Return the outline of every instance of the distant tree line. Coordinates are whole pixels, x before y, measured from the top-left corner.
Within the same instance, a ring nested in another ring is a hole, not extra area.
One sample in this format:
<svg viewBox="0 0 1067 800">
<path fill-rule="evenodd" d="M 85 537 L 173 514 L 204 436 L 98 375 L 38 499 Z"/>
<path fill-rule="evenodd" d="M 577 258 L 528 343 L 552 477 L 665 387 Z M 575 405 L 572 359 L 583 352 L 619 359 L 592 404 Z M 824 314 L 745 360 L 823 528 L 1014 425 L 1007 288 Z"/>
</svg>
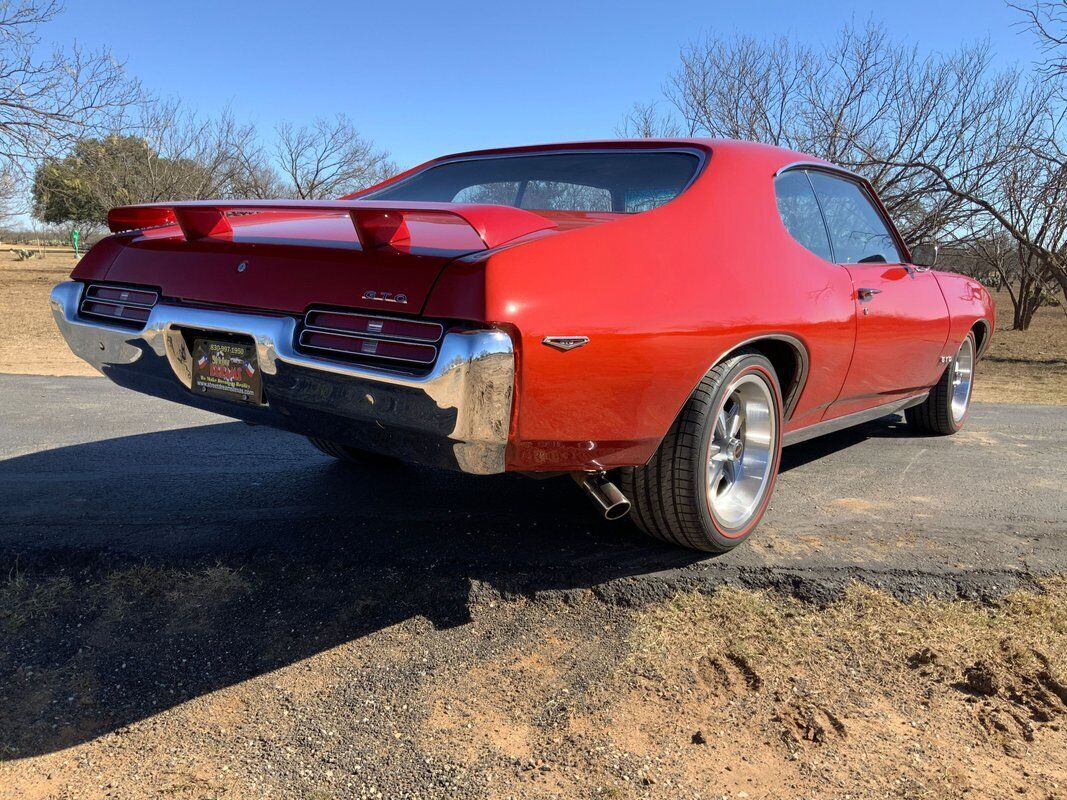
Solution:
<svg viewBox="0 0 1067 800">
<path fill-rule="evenodd" d="M 1067 106 L 1064 93 L 1067 63 L 1067 0 L 1018 6 L 1023 24 L 1038 40 L 1042 60 L 1033 68 L 994 69 L 989 45 L 978 43 L 947 54 L 925 54 L 907 43 L 893 40 L 880 25 L 846 26 L 830 46 L 814 47 L 780 39 L 702 37 L 683 48 L 678 68 L 667 78 L 661 102 L 636 103 L 619 128 L 622 133 L 635 136 L 704 135 L 759 141 L 807 152 L 851 169 L 870 179 L 909 242 L 936 241 L 952 252 L 947 262 L 959 269 L 994 278 L 1011 294 L 1016 328 L 1027 328 L 1037 307 L 1058 294 L 1067 295 Z"/>
</svg>

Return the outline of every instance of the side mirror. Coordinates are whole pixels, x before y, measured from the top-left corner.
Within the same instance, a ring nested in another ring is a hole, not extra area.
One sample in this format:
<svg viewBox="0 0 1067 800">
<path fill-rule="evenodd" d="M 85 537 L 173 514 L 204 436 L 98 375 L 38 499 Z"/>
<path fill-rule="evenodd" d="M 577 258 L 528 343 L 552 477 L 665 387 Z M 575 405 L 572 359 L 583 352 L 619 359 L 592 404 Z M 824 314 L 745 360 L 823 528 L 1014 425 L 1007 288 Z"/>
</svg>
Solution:
<svg viewBox="0 0 1067 800">
<path fill-rule="evenodd" d="M 936 244 L 926 243 L 915 245 L 911 250 L 912 263 L 918 267 L 932 268 L 936 262 L 939 248 Z"/>
</svg>

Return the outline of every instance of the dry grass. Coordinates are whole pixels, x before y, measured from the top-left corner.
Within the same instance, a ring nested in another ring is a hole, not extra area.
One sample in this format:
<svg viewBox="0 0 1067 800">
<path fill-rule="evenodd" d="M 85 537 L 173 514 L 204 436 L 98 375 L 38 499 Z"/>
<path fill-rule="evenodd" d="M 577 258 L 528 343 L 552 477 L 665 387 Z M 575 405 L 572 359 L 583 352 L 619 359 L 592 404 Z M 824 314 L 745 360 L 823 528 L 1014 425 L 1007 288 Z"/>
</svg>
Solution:
<svg viewBox="0 0 1067 800">
<path fill-rule="evenodd" d="M 1026 331 L 1010 330 L 1012 316 L 1010 299 L 1005 292 L 997 296 L 998 326 L 992 346 L 979 366 L 975 386 L 975 400 L 985 402 L 1067 404 L 1067 315 L 1062 307 L 1044 307 L 1037 312 L 1030 329 Z"/>
<path fill-rule="evenodd" d="M 712 595 L 686 594 L 656 608 L 643 619 L 634 634 L 635 651 L 648 657 L 673 661 L 684 653 L 687 658 L 731 652 L 752 660 L 759 667 L 786 671 L 795 666 L 813 668 L 854 659 L 867 667 L 900 665 L 923 648 L 937 647 L 940 659 L 962 663 L 978 660 L 1001 661 L 1006 650 L 1053 654 L 1061 667 L 1067 665 L 1067 579 L 1057 579 L 1047 584 L 1046 593 L 1017 592 L 992 605 L 972 602 L 927 600 L 904 603 L 860 584 L 853 585 L 841 600 L 824 609 L 772 594 L 726 588 Z"/>
<path fill-rule="evenodd" d="M 69 578 L 62 576 L 43 581 L 30 581 L 22 571 L 15 568 L 0 582 L 0 630 L 16 632 L 27 625 L 44 619 L 51 615 L 69 599 L 72 593 L 73 586 Z"/>
<path fill-rule="evenodd" d="M 52 375 L 99 375 L 92 367 L 72 354 L 56 328 L 49 305 L 49 292 L 55 284 L 67 278 L 75 263 L 72 255 L 52 254 L 19 262 L 8 252 L 0 252 L 0 373 Z"/>
<path fill-rule="evenodd" d="M 155 566 L 143 565 L 113 572 L 107 577 L 94 600 L 98 602 L 102 630 L 120 630 L 146 606 L 164 609 L 165 626 L 175 636 L 201 636 L 216 624 L 215 615 L 230 602 L 247 596 L 252 588 L 251 579 L 240 571 L 219 564 L 194 570 L 163 569 Z"/>
<path fill-rule="evenodd" d="M 1017 593 L 994 605 L 929 601 L 905 604 L 859 585 L 825 610 L 762 593 L 726 589 L 711 596 L 684 595 L 644 613 L 630 637 L 633 652 L 630 669 L 639 678 L 635 692 L 607 714 L 628 713 L 621 740 L 655 742 L 698 731 L 708 745 L 681 751 L 674 767 L 680 775 L 719 777 L 739 790 L 738 767 L 760 786 L 778 785 L 778 791 L 750 796 L 811 796 L 832 786 L 836 797 L 1061 797 L 1067 773 L 1067 580 L 1050 582 L 1045 594 Z"/>
</svg>

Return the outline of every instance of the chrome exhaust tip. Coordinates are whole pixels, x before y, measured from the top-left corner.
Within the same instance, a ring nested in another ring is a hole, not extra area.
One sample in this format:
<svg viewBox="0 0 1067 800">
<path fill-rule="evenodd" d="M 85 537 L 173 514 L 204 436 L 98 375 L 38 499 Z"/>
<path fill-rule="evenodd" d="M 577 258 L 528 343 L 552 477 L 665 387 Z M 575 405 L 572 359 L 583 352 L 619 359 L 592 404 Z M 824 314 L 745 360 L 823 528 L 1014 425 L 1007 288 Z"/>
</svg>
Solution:
<svg viewBox="0 0 1067 800">
<path fill-rule="evenodd" d="M 614 483 L 608 480 L 604 473 L 572 473 L 572 477 L 587 493 L 601 512 L 606 520 L 610 521 L 620 519 L 629 513 L 631 506 L 630 502 Z"/>
</svg>

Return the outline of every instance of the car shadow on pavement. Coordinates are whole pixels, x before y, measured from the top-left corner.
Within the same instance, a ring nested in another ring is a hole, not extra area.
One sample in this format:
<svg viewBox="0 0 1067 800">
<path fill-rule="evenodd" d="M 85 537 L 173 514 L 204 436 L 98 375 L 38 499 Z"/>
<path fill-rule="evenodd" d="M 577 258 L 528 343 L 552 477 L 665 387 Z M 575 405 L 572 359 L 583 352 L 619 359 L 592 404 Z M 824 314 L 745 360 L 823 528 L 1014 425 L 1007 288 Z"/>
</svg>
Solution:
<svg viewBox="0 0 1067 800">
<path fill-rule="evenodd" d="M 900 414 L 893 414 L 827 435 L 784 448 L 780 468 L 781 474 L 837 452 L 847 449 L 867 440 L 877 438 L 914 438 L 921 435 L 910 429 Z"/>
<path fill-rule="evenodd" d="M 362 468 L 334 463 L 298 437 L 232 422 L 103 440 L 23 455 L 0 462 L 0 674 L 0 760 L 50 752 L 110 733 L 180 703 L 277 669 L 419 616 L 441 629 L 469 621 L 472 607 L 500 596 L 596 591 L 609 581 L 692 565 L 707 555 L 658 545 L 627 524 L 601 521 L 581 492 L 567 478 L 539 481 L 513 476 L 476 477 L 404 467 Z M 785 469 L 872 435 L 897 435 L 882 424 L 788 449 Z M 633 591 L 649 591 L 647 580 Z"/>
<path fill-rule="evenodd" d="M 616 578 L 691 564 L 702 555 L 655 544 L 628 525 L 603 522 L 569 479 L 537 481 L 514 476 L 476 477 L 403 467 L 373 469 L 343 466 L 321 455 L 301 438 L 235 422 L 103 440 L 19 456 L 0 462 L 0 674 L 0 760 L 53 751 L 106 734 L 185 701 L 268 672 L 415 617 L 424 617 L 440 628 L 466 623 L 472 606 L 491 596 L 588 589 Z"/>
</svg>

